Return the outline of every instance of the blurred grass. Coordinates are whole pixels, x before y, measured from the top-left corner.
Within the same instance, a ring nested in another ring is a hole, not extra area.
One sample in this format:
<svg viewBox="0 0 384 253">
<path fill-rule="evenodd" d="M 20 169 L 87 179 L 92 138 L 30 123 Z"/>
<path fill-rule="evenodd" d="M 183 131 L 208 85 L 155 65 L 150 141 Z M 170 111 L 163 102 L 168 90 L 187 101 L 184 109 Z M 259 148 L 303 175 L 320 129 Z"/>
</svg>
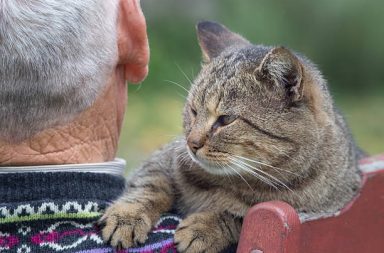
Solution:
<svg viewBox="0 0 384 253">
<path fill-rule="evenodd" d="M 130 91 L 129 96 L 127 109 L 121 135 L 118 153 L 119 157 L 127 159 L 127 168 L 129 169 L 137 166 L 146 156 L 157 148 L 166 143 L 180 134 L 182 130 L 181 119 L 181 114 L 183 103 L 177 94 L 171 95 L 164 95 L 158 96 L 153 93 L 146 94 L 139 91 Z"/>
<path fill-rule="evenodd" d="M 358 144 L 370 154 L 384 152 L 384 72 L 382 68 L 384 61 L 384 14 L 384 0 L 331 0 L 317 1 L 297 0 L 293 1 L 277 0 L 243 0 L 239 1 L 227 0 L 141 0 L 147 22 L 151 53 L 150 72 L 148 78 L 139 86 L 129 86 L 129 98 L 127 112 L 117 155 L 126 159 L 129 168 L 135 167 L 155 149 L 181 133 L 181 112 L 186 91 L 164 80 L 171 80 L 189 88 L 189 82 L 182 72 L 192 79 L 199 72 L 200 52 L 196 39 L 195 25 L 198 20 L 217 20 L 257 44 L 284 45 L 304 54 L 315 62 L 329 82 L 336 103 L 344 113 Z"/>
<path fill-rule="evenodd" d="M 383 96 L 371 95 L 373 96 L 357 97 L 343 97 L 336 101 L 343 112 L 345 117 L 348 122 L 357 143 L 368 153 L 372 155 L 380 153 L 384 153 L 384 100 Z"/>
</svg>

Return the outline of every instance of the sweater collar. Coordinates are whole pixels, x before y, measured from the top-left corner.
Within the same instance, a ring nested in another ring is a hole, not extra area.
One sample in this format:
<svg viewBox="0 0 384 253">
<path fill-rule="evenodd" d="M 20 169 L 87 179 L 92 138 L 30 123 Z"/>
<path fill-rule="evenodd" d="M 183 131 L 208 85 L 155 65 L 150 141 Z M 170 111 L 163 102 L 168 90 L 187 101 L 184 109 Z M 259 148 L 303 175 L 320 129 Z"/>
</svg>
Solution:
<svg viewBox="0 0 384 253">
<path fill-rule="evenodd" d="M 88 164 L 66 165 L 30 166 L 16 167 L 0 167 L 0 203 L 20 202 L 24 202 L 46 200 L 59 200 L 63 199 L 70 200 L 74 200 L 78 199 L 85 200 L 96 200 L 109 202 L 117 198 L 122 192 L 125 185 L 125 181 L 122 175 L 124 171 L 125 161 L 121 159 L 116 159 L 111 162 Z"/>
<path fill-rule="evenodd" d="M 110 161 L 101 163 L 93 163 L 75 164 L 53 165 L 28 166 L 16 166 L 0 167 L 0 174 L 11 173 L 17 173 L 48 172 L 87 172 L 96 173 L 111 174 L 119 176 L 123 175 L 126 164 L 125 160 L 118 158 L 117 157 L 114 161 Z"/>
</svg>

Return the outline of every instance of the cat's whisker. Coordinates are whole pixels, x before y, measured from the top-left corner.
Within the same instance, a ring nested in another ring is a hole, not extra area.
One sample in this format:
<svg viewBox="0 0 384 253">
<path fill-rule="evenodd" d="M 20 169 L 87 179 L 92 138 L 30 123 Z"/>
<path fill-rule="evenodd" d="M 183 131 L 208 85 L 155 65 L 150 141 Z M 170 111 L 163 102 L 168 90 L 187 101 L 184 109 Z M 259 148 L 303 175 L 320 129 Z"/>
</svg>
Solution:
<svg viewBox="0 0 384 253">
<path fill-rule="evenodd" d="M 189 155 L 185 150 L 184 152 L 180 152 L 176 157 L 176 159 L 180 161 L 180 163 L 185 164 L 189 161 Z"/>
<path fill-rule="evenodd" d="M 180 151 L 186 148 L 183 146 L 178 146 L 174 148 L 176 151 Z"/>
<path fill-rule="evenodd" d="M 186 144 L 184 139 L 180 139 L 179 136 L 175 135 L 175 137 L 174 141 L 178 144 L 181 144 L 176 148 L 181 148 L 181 149 L 185 148 L 185 146 Z"/>
<path fill-rule="evenodd" d="M 175 85 L 182 89 L 188 93 L 189 92 L 185 87 L 178 83 L 170 80 L 164 80 L 164 81 Z"/>
<path fill-rule="evenodd" d="M 136 90 L 135 88 L 134 92 L 139 92 L 143 86 L 143 83 L 139 83 L 141 84 L 137 85 Z"/>
<path fill-rule="evenodd" d="M 275 186 L 276 185 L 283 187 L 292 192 L 292 190 L 283 182 L 279 179 L 262 170 L 251 165 L 245 162 L 243 162 L 244 164 L 244 166 L 246 166 L 251 169 L 259 171 L 259 172 L 264 174 L 266 177 L 270 178 L 271 181 L 275 182 Z"/>
<path fill-rule="evenodd" d="M 224 173 L 227 178 L 228 178 L 231 183 L 232 184 L 233 184 L 231 178 L 230 179 L 230 174 L 227 172 L 222 164 L 218 162 L 215 162 L 216 166 L 220 167 Z"/>
<path fill-rule="evenodd" d="M 180 145 L 176 145 L 178 146 L 174 148 L 177 150 L 180 150 L 185 149 L 186 145 L 185 139 L 180 139 L 178 135 L 175 135 L 175 137 L 173 141 L 178 144 Z"/>
<path fill-rule="evenodd" d="M 279 190 L 279 189 L 274 183 L 274 182 L 262 175 L 261 175 L 255 171 L 247 167 L 242 164 L 239 163 L 239 160 L 229 158 L 233 161 L 231 163 L 235 165 L 240 169 L 251 174 L 263 182 L 271 186 L 277 190 Z"/>
<path fill-rule="evenodd" d="M 191 159 L 188 153 L 186 152 L 182 154 L 181 158 L 182 158 L 184 162 L 191 162 Z"/>
<path fill-rule="evenodd" d="M 237 161 L 243 164 L 249 168 L 253 170 L 255 170 L 261 173 L 275 181 L 277 184 L 284 187 L 288 190 L 292 192 L 293 192 L 286 184 L 279 179 L 262 170 L 255 167 L 243 161 L 239 160 Z"/>
<path fill-rule="evenodd" d="M 181 154 L 178 155 L 188 156 L 187 157 L 189 156 L 187 152 L 181 149 L 175 149 L 176 152 Z"/>
<path fill-rule="evenodd" d="M 175 64 L 179 70 L 184 76 L 190 84 L 191 85 L 192 85 L 192 81 L 191 80 L 181 68 L 176 62 Z"/>
<path fill-rule="evenodd" d="M 178 160 L 182 161 L 184 159 L 184 155 L 185 154 L 181 153 L 177 155 L 176 156 L 176 160 Z"/>
<path fill-rule="evenodd" d="M 236 169 L 229 165 L 228 164 L 228 168 L 229 168 L 238 175 L 240 176 L 240 177 L 247 185 L 252 191 L 252 192 L 256 192 L 254 190 L 248 182 Z M 231 164 L 236 166 L 237 165 L 232 162 L 230 162 Z"/>
<path fill-rule="evenodd" d="M 191 67 L 191 72 L 192 76 L 195 76 L 195 72 L 193 67 Z"/>
<path fill-rule="evenodd" d="M 176 92 L 177 95 L 182 98 L 186 100 L 187 100 L 187 96 L 184 95 L 178 92 Z"/>
<path fill-rule="evenodd" d="M 267 174 L 272 177 L 271 175 L 270 175 L 266 172 L 260 169 L 262 168 L 258 167 L 255 167 L 252 165 L 243 160 L 240 160 L 240 162 L 245 164 L 247 166 L 253 169 L 260 170 L 263 172 L 261 173 Z M 285 174 L 284 176 L 282 173 L 283 172 L 278 171 L 280 170 L 275 170 L 280 176 L 286 180 L 287 179 Z"/>
<path fill-rule="evenodd" d="M 186 157 L 186 153 L 182 152 L 181 152 L 175 157 L 178 158 L 185 158 Z"/>
<path fill-rule="evenodd" d="M 275 146 L 271 146 L 272 148 L 278 151 L 283 155 L 287 157 L 289 159 L 296 162 L 300 162 L 298 160 L 290 156 L 280 149 Z"/>
<path fill-rule="evenodd" d="M 248 161 L 261 165 L 263 165 L 276 170 L 277 172 L 277 170 L 281 171 L 294 175 L 298 177 L 302 177 L 302 176 L 294 172 L 280 168 L 276 167 L 266 163 L 252 159 L 241 156 L 235 155 L 235 157 Z"/>
</svg>

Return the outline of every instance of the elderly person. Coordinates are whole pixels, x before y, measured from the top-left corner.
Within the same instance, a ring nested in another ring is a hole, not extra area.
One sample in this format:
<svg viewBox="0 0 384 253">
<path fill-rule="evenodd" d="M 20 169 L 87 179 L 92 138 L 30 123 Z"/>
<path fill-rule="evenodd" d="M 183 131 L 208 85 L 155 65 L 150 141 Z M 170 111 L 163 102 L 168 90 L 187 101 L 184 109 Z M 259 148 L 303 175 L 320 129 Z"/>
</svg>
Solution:
<svg viewBox="0 0 384 253">
<path fill-rule="evenodd" d="M 149 54 L 145 22 L 139 3 L 135 0 L 64 0 L 7 0 L 0 2 L 0 232 L 0 252 L 113 252 L 112 248 L 102 241 L 96 222 L 107 205 L 122 193 L 124 186 L 123 170 L 125 163 L 115 156 L 127 98 L 126 79 L 130 82 L 140 82 L 146 77 Z M 150 248 L 154 251 L 172 249 L 172 239 L 170 233 L 161 233 L 160 227 L 149 236 L 149 245 L 139 247 L 133 252 L 145 252 Z M 171 229 L 176 226 L 177 218 L 172 216 L 162 217 L 159 227 L 163 221 Z"/>
</svg>

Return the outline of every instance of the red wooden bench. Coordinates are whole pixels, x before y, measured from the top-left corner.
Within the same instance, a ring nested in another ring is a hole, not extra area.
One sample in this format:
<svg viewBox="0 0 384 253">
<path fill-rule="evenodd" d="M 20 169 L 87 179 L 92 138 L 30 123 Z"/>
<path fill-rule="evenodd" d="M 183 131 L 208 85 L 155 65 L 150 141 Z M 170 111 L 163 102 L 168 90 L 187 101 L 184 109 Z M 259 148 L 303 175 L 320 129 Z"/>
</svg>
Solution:
<svg viewBox="0 0 384 253">
<path fill-rule="evenodd" d="M 363 174 L 363 185 L 359 195 L 340 211 L 329 217 L 317 218 L 312 220 L 300 221 L 299 216 L 295 210 L 285 202 L 275 201 L 260 203 L 251 208 L 245 218 L 237 251 L 239 253 L 344 253 L 384 253 L 384 155 L 366 158 L 359 163 Z"/>
</svg>

